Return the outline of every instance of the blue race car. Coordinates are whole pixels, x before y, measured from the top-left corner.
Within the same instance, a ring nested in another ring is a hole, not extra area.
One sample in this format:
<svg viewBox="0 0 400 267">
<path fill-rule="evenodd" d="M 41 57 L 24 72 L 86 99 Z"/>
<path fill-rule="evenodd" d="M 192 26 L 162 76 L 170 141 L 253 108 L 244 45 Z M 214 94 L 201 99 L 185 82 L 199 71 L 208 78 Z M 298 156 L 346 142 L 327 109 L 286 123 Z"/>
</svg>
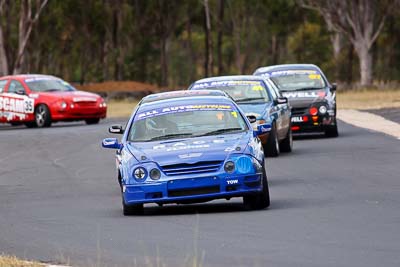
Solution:
<svg viewBox="0 0 400 267">
<path fill-rule="evenodd" d="M 288 97 L 290 103 L 292 107 L 292 129 L 295 133 L 300 132 L 324 132 L 327 137 L 338 137 L 338 130 L 336 118 L 336 84 L 330 84 L 328 80 L 320 68 L 312 64 L 284 64 L 258 68 L 254 74 L 270 78 L 278 87 L 284 96 Z"/>
<path fill-rule="evenodd" d="M 168 203 L 190 203 L 203 202 L 222 198 L 243 197 L 244 205 L 250 209 L 262 209 L 268 207 L 270 203 L 268 184 L 264 162 L 263 148 L 257 136 L 261 133 L 270 131 L 270 125 L 264 124 L 253 130 L 251 123 L 257 119 L 253 116 L 245 117 L 235 103 L 221 91 L 177 91 L 150 95 L 142 99 L 134 111 L 125 129 L 120 125 L 111 126 L 109 132 L 117 134 L 123 134 L 121 142 L 114 138 L 105 138 L 102 143 L 102 147 L 116 149 L 116 165 L 122 194 L 123 214 L 127 215 L 143 213 L 143 203 L 156 203 L 160 205 Z"/>
<path fill-rule="evenodd" d="M 257 120 L 252 126 L 256 127 L 265 123 L 273 125 L 270 133 L 261 134 L 259 137 L 260 138 L 264 148 L 265 155 L 276 157 L 282 152 L 291 152 L 293 144 L 291 125 L 291 110 L 288 104 L 288 99 L 282 96 L 275 84 L 269 79 L 258 76 L 242 75 L 226 76 L 207 78 L 199 80 L 192 84 L 188 90 L 197 90 L 201 89 L 214 90 L 220 90 L 226 92 L 239 106 L 247 115 L 252 115 L 256 116 Z"/>
</svg>

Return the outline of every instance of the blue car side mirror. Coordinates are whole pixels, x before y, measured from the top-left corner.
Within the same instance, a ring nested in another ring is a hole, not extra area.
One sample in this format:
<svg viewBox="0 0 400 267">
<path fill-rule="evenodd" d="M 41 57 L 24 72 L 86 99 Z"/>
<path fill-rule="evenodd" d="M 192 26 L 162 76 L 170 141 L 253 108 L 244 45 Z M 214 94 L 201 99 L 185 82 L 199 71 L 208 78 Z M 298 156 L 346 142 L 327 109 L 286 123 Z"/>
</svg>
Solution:
<svg viewBox="0 0 400 267">
<path fill-rule="evenodd" d="M 116 138 L 105 138 L 102 142 L 102 146 L 103 148 L 120 149 L 122 145 L 118 143 L 118 139 Z"/>
<path fill-rule="evenodd" d="M 269 123 L 265 123 L 263 124 L 257 125 L 257 130 L 254 131 L 254 136 L 257 136 L 268 133 L 271 131 L 272 127 L 273 126 Z"/>
</svg>

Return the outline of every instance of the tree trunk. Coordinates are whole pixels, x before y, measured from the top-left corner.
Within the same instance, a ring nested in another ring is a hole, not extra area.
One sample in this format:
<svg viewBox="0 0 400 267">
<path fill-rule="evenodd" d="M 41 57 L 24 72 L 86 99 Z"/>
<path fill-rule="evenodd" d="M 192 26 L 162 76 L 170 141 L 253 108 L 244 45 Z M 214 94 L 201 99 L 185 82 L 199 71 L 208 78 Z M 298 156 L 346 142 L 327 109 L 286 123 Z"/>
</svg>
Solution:
<svg viewBox="0 0 400 267">
<path fill-rule="evenodd" d="M 102 62 L 102 81 L 107 81 L 109 78 L 109 74 L 108 70 L 109 66 L 108 57 L 109 50 L 108 47 L 108 43 L 106 33 L 103 37 L 103 44 L 101 52 Z"/>
<path fill-rule="evenodd" d="M 205 77 L 208 77 L 209 75 L 213 76 L 213 65 L 212 48 L 211 27 L 210 16 L 208 0 L 203 0 L 204 8 L 204 16 L 205 14 L 204 20 L 205 40 L 205 61 L 204 65 L 205 73 Z"/>
<path fill-rule="evenodd" d="M 235 48 L 235 59 L 236 67 L 238 72 L 241 73 L 242 67 L 242 56 L 243 58 L 241 51 L 241 45 L 240 30 L 235 27 L 235 25 L 233 25 L 234 46 Z"/>
<path fill-rule="evenodd" d="M 164 86 L 168 86 L 168 71 L 167 52 L 167 38 L 164 36 L 162 36 L 161 41 L 161 52 L 160 56 L 161 70 L 161 81 L 160 85 L 166 87 Z"/>
<path fill-rule="evenodd" d="M 349 44 L 349 45 L 347 61 L 346 76 L 346 82 L 350 84 L 351 83 L 353 82 L 353 69 L 354 53 L 354 49 L 352 43 Z"/>
<path fill-rule="evenodd" d="M 190 74 L 189 81 L 191 81 L 195 80 L 196 68 L 196 54 L 193 48 L 192 39 L 192 21 L 191 12 L 190 12 L 192 7 L 188 5 L 188 17 L 186 26 L 188 34 L 187 44 L 188 52 L 189 56 L 190 54 Z"/>
<path fill-rule="evenodd" d="M 120 80 L 121 73 L 120 58 L 121 51 L 120 50 L 120 33 L 119 31 L 121 26 L 120 25 L 120 14 L 121 12 L 120 8 L 120 4 L 119 0 L 115 7 L 114 5 L 113 12 L 113 27 L 112 31 L 113 39 L 113 50 L 115 51 L 114 62 L 114 80 Z"/>
<path fill-rule="evenodd" d="M 331 37 L 331 40 L 333 48 L 333 53 L 335 68 L 335 80 L 339 79 L 340 73 L 340 69 L 341 67 L 339 63 L 340 63 L 340 55 L 342 47 L 342 38 L 341 33 L 335 31 Z"/>
<path fill-rule="evenodd" d="M 16 59 L 14 64 L 13 73 L 16 74 L 20 73 L 23 69 L 24 65 L 24 60 L 26 48 L 32 31 L 33 24 L 36 23 L 39 18 L 39 16 L 43 9 L 46 4 L 47 4 L 48 0 L 44 0 L 43 2 L 37 1 L 36 13 L 32 18 L 32 10 L 31 1 L 27 0 L 22 0 L 21 5 L 19 23 L 18 46 L 17 54 Z"/>
<path fill-rule="evenodd" d="M 372 85 L 372 80 L 373 82 L 372 75 L 372 61 L 373 57 L 371 49 L 368 49 L 368 47 L 362 45 L 358 45 L 360 46 L 355 47 L 357 55 L 358 55 L 360 62 L 360 64 L 361 86 L 365 86 Z"/>
<path fill-rule="evenodd" d="M 5 47 L 4 35 L 3 34 L 2 26 L 0 24 L 0 76 L 8 75 L 9 73 L 8 62 Z"/>
<path fill-rule="evenodd" d="M 271 38 L 271 47 L 272 65 L 276 65 L 278 62 L 278 54 L 277 35 L 275 34 L 273 34 Z"/>
<path fill-rule="evenodd" d="M 30 32 L 29 27 L 30 21 L 29 23 L 30 13 L 30 7 L 28 6 L 28 2 L 27 0 L 23 0 L 21 1 L 20 10 L 19 20 L 18 37 L 18 47 L 16 60 L 14 66 L 13 74 L 18 74 L 22 72 L 22 67 L 24 63 L 25 55 L 25 50 L 27 41 L 28 33 L 30 36 L 31 30 Z"/>
<path fill-rule="evenodd" d="M 220 0 L 219 3 L 219 8 L 218 27 L 217 47 L 218 72 L 218 76 L 222 75 L 223 71 L 223 67 L 222 50 L 223 32 L 224 12 L 224 0 Z"/>
</svg>

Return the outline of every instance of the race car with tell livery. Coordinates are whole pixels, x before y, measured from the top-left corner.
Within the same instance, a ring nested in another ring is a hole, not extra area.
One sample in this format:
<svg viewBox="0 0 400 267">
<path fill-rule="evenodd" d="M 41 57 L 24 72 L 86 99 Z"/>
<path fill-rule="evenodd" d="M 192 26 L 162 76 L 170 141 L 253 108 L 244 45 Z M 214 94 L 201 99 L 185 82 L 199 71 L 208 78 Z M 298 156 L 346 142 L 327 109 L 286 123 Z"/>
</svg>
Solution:
<svg viewBox="0 0 400 267">
<path fill-rule="evenodd" d="M 256 75 L 270 78 L 278 87 L 282 94 L 288 98 L 292 108 L 292 129 L 294 133 L 301 132 L 324 132 L 327 137 L 338 137 L 338 129 L 336 117 L 336 84 L 331 84 L 318 66 L 311 64 L 284 64 L 258 68 L 253 74 Z"/>
<path fill-rule="evenodd" d="M 13 125 L 25 124 L 28 127 L 49 127 L 53 122 L 64 121 L 72 121 L 83 120 L 88 124 L 97 124 L 101 119 L 106 117 L 107 106 L 103 98 L 96 94 L 77 90 L 68 83 L 57 77 L 46 75 L 14 75 L 10 76 L 0 77 L 0 123 L 9 123 Z"/>
<path fill-rule="evenodd" d="M 209 201 L 215 199 L 229 199 L 235 197 L 243 197 L 244 205 L 250 209 L 262 209 L 269 206 L 270 200 L 262 146 L 256 135 L 270 130 L 270 125 L 260 125 L 257 130 L 253 130 L 250 121 L 256 121 L 255 117 L 251 116 L 247 119 L 235 103 L 222 92 L 218 91 L 176 91 L 146 96 L 137 106 L 127 124 L 126 129 L 119 125 L 114 125 L 109 128 L 110 133 L 123 134 L 121 142 L 116 138 L 107 138 L 102 141 L 103 148 L 116 149 L 116 166 L 122 197 L 123 215 L 142 214 L 146 203 L 156 203 L 160 205 L 171 203 L 185 204 Z"/>
<path fill-rule="evenodd" d="M 274 157 L 279 156 L 280 152 L 292 152 L 293 143 L 291 125 L 291 111 L 287 98 L 282 96 L 275 84 L 268 78 L 250 75 L 235 75 L 233 76 L 228 76 L 212 77 L 199 80 L 193 83 L 188 90 L 200 90 L 202 89 L 223 91 L 229 95 L 247 115 L 252 115 L 256 116 L 257 120 L 253 125 L 255 128 L 264 123 L 271 124 L 272 128 L 270 132 L 259 135 L 264 148 L 265 155 Z"/>
</svg>

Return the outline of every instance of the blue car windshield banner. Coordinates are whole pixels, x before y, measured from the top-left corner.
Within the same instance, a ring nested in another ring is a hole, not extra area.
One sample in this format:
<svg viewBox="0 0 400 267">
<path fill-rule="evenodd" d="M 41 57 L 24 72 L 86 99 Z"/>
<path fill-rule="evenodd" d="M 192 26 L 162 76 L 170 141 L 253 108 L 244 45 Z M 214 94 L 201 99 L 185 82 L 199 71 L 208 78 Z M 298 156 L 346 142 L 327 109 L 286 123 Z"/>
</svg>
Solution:
<svg viewBox="0 0 400 267">
<path fill-rule="evenodd" d="M 287 76 L 294 75 L 311 75 L 320 76 L 320 73 L 316 70 L 284 70 L 280 71 L 275 71 L 268 73 L 263 73 L 262 76 L 269 77 Z"/>
<path fill-rule="evenodd" d="M 139 112 L 137 116 L 136 115 L 134 121 L 136 121 L 153 117 L 163 115 L 183 112 L 200 111 L 237 111 L 235 107 L 231 105 L 227 104 L 203 104 L 199 105 L 181 105 L 177 106 L 165 107 L 154 109 L 143 112 Z"/>
<path fill-rule="evenodd" d="M 229 81 L 221 81 L 203 82 L 197 83 L 193 85 L 192 89 L 204 89 L 218 87 L 231 87 L 240 85 L 244 85 L 251 86 L 259 88 L 263 88 L 262 82 L 261 81 L 241 80 L 231 80 Z"/>
</svg>

